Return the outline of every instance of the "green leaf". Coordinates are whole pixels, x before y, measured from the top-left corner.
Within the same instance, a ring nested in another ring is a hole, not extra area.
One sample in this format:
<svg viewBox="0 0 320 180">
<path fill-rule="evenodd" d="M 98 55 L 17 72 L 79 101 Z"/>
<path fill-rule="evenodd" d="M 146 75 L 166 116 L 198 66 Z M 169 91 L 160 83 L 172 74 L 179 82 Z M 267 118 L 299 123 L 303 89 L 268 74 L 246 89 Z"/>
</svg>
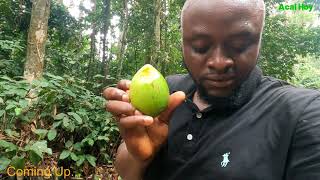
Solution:
<svg viewBox="0 0 320 180">
<path fill-rule="evenodd" d="M 74 143 L 70 140 L 68 140 L 65 144 L 65 145 L 66 148 L 70 148 L 73 144 Z"/>
<path fill-rule="evenodd" d="M 52 149 L 47 147 L 47 141 L 38 141 L 34 143 L 30 146 L 30 145 L 26 147 L 25 146 L 25 150 L 30 151 L 32 151 L 40 157 L 41 160 L 43 157 L 43 153 L 48 153 L 46 154 L 52 155 Z"/>
<path fill-rule="evenodd" d="M 37 153 L 32 150 L 30 151 L 29 152 L 29 158 L 32 164 L 34 165 L 38 165 L 38 163 L 42 160 L 42 156 L 41 158 Z"/>
<path fill-rule="evenodd" d="M 5 112 L 5 110 L 0 110 L 0 117 L 2 117 Z"/>
<path fill-rule="evenodd" d="M 6 129 L 5 132 L 9 137 L 18 137 L 21 135 L 19 133 L 15 131 L 10 129 Z"/>
<path fill-rule="evenodd" d="M 26 96 L 27 92 L 26 90 L 22 89 L 18 89 L 14 90 L 14 93 L 18 95 L 19 97 L 24 98 Z"/>
<path fill-rule="evenodd" d="M 78 124 L 82 124 L 83 121 L 82 120 L 80 116 L 76 113 L 72 112 L 68 112 L 68 115 L 72 116 L 78 123 Z"/>
<path fill-rule="evenodd" d="M 81 151 L 82 146 L 81 143 L 77 142 L 78 143 L 73 144 L 73 148 L 77 151 Z"/>
<path fill-rule="evenodd" d="M 87 143 L 89 146 L 93 146 L 94 142 L 93 139 L 90 138 L 86 138 L 82 140 L 82 143 Z"/>
<path fill-rule="evenodd" d="M 48 132 L 48 130 L 44 129 L 37 129 L 33 132 L 36 134 L 40 136 L 40 138 L 44 138 Z"/>
<path fill-rule="evenodd" d="M 40 86 L 44 88 L 49 86 L 49 83 L 44 81 L 41 81 L 40 84 Z"/>
<path fill-rule="evenodd" d="M 17 106 L 14 104 L 10 104 L 6 106 L 5 110 L 9 110 L 15 108 Z"/>
<path fill-rule="evenodd" d="M 88 155 L 85 156 L 89 163 L 94 167 L 96 166 L 96 158 L 94 156 L 86 154 Z"/>
<path fill-rule="evenodd" d="M 63 120 L 63 125 L 65 128 L 69 128 L 68 127 L 70 124 L 70 119 L 68 117 L 64 117 Z"/>
<path fill-rule="evenodd" d="M 46 75 L 54 79 L 59 80 L 64 80 L 62 77 L 58 76 L 56 76 L 50 73 L 46 73 Z"/>
<path fill-rule="evenodd" d="M 57 121 L 59 122 L 54 122 L 52 127 L 55 128 L 59 127 L 62 123 L 62 121 Z"/>
<path fill-rule="evenodd" d="M 82 165 L 85 160 L 86 159 L 84 155 L 80 155 L 79 157 L 78 155 L 78 159 L 76 163 L 76 164 L 78 167 Z"/>
<path fill-rule="evenodd" d="M 54 138 L 55 140 L 55 138 L 57 134 L 57 130 L 55 129 L 50 129 L 47 136 L 49 141 L 52 141 Z"/>
<path fill-rule="evenodd" d="M 70 154 L 72 160 L 75 161 L 77 161 L 79 159 L 75 153 L 71 152 L 71 156 Z"/>
<path fill-rule="evenodd" d="M 76 97 L 76 94 L 75 94 L 69 89 L 64 88 L 66 94 L 74 98 Z"/>
<path fill-rule="evenodd" d="M 19 105 L 21 108 L 25 108 L 28 107 L 29 103 L 27 100 L 21 99 L 23 100 L 19 100 Z"/>
<path fill-rule="evenodd" d="M 20 157 L 17 156 L 13 157 L 13 158 L 11 162 L 11 164 L 14 168 L 15 166 L 15 169 L 24 169 L 25 163 L 25 159 L 24 157 Z"/>
<path fill-rule="evenodd" d="M 71 152 L 68 150 L 63 150 L 59 157 L 59 159 L 61 159 L 62 160 L 67 158 L 67 156 L 68 158 Z"/>
<path fill-rule="evenodd" d="M 16 116 L 19 116 L 21 114 L 22 110 L 21 108 L 15 108 L 15 112 Z"/>
<path fill-rule="evenodd" d="M 6 169 L 9 165 L 11 161 L 11 160 L 5 157 L 0 157 L 0 171 L 2 171 Z"/>
<path fill-rule="evenodd" d="M 104 136 L 98 136 L 97 140 L 98 139 L 99 140 L 103 140 L 107 142 L 110 140 L 108 137 Z"/>
<path fill-rule="evenodd" d="M 6 152 L 10 152 L 15 151 L 18 149 L 18 148 L 19 147 L 14 144 L 13 143 L 2 140 L 0 140 L 0 147 L 4 148 L 5 150 L 6 148 Z"/>
<path fill-rule="evenodd" d="M 53 118 L 56 120 L 60 120 L 67 116 L 66 114 L 62 113 L 58 114 Z"/>
<path fill-rule="evenodd" d="M 88 144 L 91 146 L 93 146 L 94 142 L 94 139 L 93 141 L 90 137 L 90 139 L 88 139 Z"/>
<path fill-rule="evenodd" d="M 6 80 L 13 83 L 16 83 L 16 81 L 7 76 L 1 76 L 0 79 Z"/>
<path fill-rule="evenodd" d="M 69 126 L 67 128 L 68 131 L 73 132 L 76 127 L 76 125 L 71 121 L 70 120 Z"/>
<path fill-rule="evenodd" d="M 0 97 L 0 104 L 4 104 L 4 100 Z"/>
</svg>

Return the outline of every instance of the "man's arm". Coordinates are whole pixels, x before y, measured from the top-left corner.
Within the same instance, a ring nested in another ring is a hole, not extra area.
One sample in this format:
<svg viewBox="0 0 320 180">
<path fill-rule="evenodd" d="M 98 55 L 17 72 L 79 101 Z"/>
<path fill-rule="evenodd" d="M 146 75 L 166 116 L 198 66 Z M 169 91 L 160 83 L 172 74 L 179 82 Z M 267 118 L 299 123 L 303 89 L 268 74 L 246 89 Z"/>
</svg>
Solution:
<svg viewBox="0 0 320 180">
<path fill-rule="evenodd" d="M 119 147 L 117 153 L 115 164 L 115 167 L 120 176 L 121 176 L 123 180 L 142 180 L 143 175 L 150 161 L 142 162 L 140 162 L 133 158 L 128 151 L 126 147 L 126 145 L 123 141 Z"/>
<path fill-rule="evenodd" d="M 286 180 L 320 180 L 320 97 L 318 97 L 309 104 L 305 109 L 298 122 L 296 126 L 295 133 L 292 139 L 292 143 L 290 149 L 288 158 L 288 162 L 286 176 Z"/>
</svg>

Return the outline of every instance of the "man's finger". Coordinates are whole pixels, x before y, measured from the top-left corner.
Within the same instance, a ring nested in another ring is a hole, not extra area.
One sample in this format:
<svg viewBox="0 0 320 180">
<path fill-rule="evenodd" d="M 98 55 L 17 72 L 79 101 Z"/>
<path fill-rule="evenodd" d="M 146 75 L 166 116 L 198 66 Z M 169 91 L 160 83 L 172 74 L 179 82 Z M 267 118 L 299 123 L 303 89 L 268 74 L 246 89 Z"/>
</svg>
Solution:
<svg viewBox="0 0 320 180">
<path fill-rule="evenodd" d="M 113 114 L 114 116 L 125 115 L 130 116 L 135 114 L 135 110 L 136 110 L 130 103 L 119 101 L 108 101 L 106 104 L 106 110 Z"/>
<path fill-rule="evenodd" d="M 177 106 L 178 106 L 185 100 L 186 96 L 184 92 L 180 91 L 173 93 L 170 97 L 168 105 L 168 107 L 165 111 L 160 114 L 159 119 L 159 120 L 165 122 L 163 123 L 168 123 L 171 117 L 171 115 Z"/>
<path fill-rule="evenodd" d="M 120 80 L 117 85 L 117 89 L 118 88 L 125 91 L 129 90 L 131 82 L 130 80 Z"/>
<path fill-rule="evenodd" d="M 122 100 L 126 98 L 123 98 L 126 96 L 126 92 L 120 89 L 112 87 L 108 87 L 110 88 L 106 88 L 103 92 L 103 96 L 104 96 L 106 100 L 113 100 L 124 101 Z"/>
<path fill-rule="evenodd" d="M 119 124 L 122 128 L 129 129 L 134 128 L 138 126 L 148 126 L 152 124 L 154 120 L 151 116 L 139 115 L 135 115 L 133 116 L 129 116 L 122 118 L 120 118 Z"/>
</svg>

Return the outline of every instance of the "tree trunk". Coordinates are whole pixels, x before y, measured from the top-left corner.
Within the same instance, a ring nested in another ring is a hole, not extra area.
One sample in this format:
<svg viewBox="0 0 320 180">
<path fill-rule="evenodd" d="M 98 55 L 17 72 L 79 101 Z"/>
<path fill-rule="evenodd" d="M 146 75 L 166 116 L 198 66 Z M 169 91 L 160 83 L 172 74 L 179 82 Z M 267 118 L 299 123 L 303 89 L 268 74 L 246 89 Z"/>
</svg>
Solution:
<svg viewBox="0 0 320 180">
<path fill-rule="evenodd" d="M 28 37 L 27 54 L 26 61 L 24 69 L 24 76 L 30 83 L 33 79 L 37 79 L 41 77 L 43 73 L 44 60 L 45 52 L 45 45 L 47 37 L 48 24 L 48 20 L 50 12 L 50 0 L 33 0 L 30 24 L 29 28 Z"/>
<path fill-rule="evenodd" d="M 168 0 L 163 0 L 163 9 L 161 13 L 161 17 L 163 26 L 163 28 L 160 28 L 164 30 L 163 35 L 163 36 L 161 39 L 161 46 L 164 51 L 163 52 L 164 55 L 163 56 L 162 55 L 163 59 L 159 59 L 158 63 L 160 67 L 161 71 L 161 72 L 165 77 L 167 73 L 167 66 L 169 63 L 169 48 L 167 39 L 168 35 L 168 24 L 166 12 L 167 10 L 167 5 L 169 4 Z"/>
<path fill-rule="evenodd" d="M 108 31 L 109 31 L 110 21 L 111 16 L 110 15 L 110 1 L 112 0 L 104 0 L 104 7 L 103 14 L 105 21 L 104 19 L 103 30 L 102 47 L 102 72 L 106 77 L 108 74 L 108 66 L 106 50 L 107 50 L 106 45 L 107 47 L 107 40 L 106 42 Z"/>
<path fill-rule="evenodd" d="M 91 78 L 91 70 L 92 66 L 91 68 L 93 61 L 94 63 L 96 52 L 96 37 L 97 31 L 96 26 L 96 22 L 93 20 L 91 28 L 92 28 L 92 32 L 90 36 L 91 41 L 90 48 L 90 57 L 88 66 L 87 71 L 87 80 L 89 81 Z M 91 0 L 91 1 L 93 5 L 92 12 L 90 13 L 95 13 L 96 9 L 96 0 Z"/>
<path fill-rule="evenodd" d="M 123 14 L 122 31 L 120 37 L 119 46 L 119 50 L 117 56 L 118 61 L 119 59 L 119 67 L 118 71 L 117 78 L 121 78 L 120 77 L 122 73 L 123 63 L 123 56 L 125 52 L 126 40 L 128 28 L 128 13 L 129 15 L 128 8 L 128 0 L 123 0 L 124 9 L 123 10 Z"/>
<path fill-rule="evenodd" d="M 149 53 L 150 54 L 148 59 L 146 63 L 149 63 L 157 67 L 159 63 L 159 57 L 161 45 L 161 23 L 161 13 L 162 5 L 161 0 L 155 0 L 154 3 L 155 10 L 154 11 L 154 23 L 153 40 L 151 50 Z"/>
<path fill-rule="evenodd" d="M 21 20 L 24 13 L 24 8 L 25 10 L 24 4 L 25 4 L 24 0 L 19 0 L 19 14 L 16 19 L 16 30 L 21 27 Z"/>
</svg>

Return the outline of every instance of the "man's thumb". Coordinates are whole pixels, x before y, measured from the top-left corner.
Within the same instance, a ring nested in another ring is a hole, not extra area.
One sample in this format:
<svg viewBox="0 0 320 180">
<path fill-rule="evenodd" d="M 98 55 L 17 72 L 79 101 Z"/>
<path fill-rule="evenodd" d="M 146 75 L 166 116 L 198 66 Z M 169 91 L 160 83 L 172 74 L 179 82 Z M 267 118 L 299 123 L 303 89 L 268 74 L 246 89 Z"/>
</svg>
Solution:
<svg viewBox="0 0 320 180">
<path fill-rule="evenodd" d="M 186 97 L 185 93 L 181 91 L 178 91 L 170 95 L 168 106 L 166 110 L 160 114 L 159 119 L 159 120 L 165 122 L 163 123 L 168 123 L 170 119 L 172 114 L 176 107 L 180 105 L 185 99 Z"/>
</svg>

